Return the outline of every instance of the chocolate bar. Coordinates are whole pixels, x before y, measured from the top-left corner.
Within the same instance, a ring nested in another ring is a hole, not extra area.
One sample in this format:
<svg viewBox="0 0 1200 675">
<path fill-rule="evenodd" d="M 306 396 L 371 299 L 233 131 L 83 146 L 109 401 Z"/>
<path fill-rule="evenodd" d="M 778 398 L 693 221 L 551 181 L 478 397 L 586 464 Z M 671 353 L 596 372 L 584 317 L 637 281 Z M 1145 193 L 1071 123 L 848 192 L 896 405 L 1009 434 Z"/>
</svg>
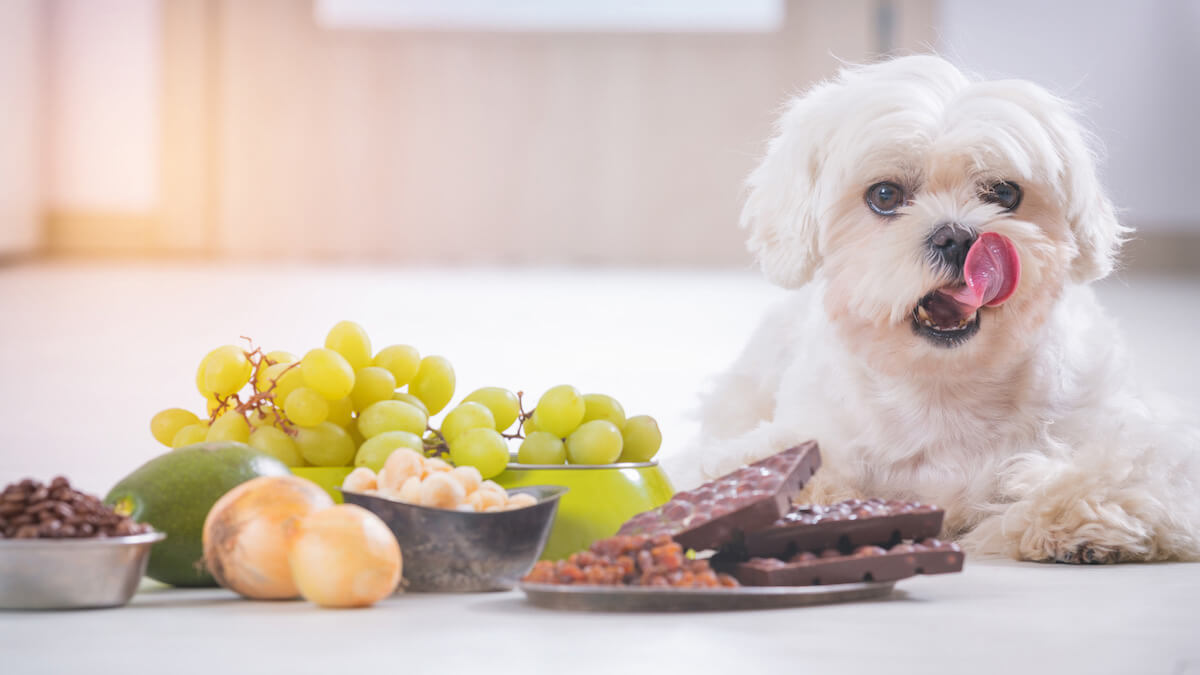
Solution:
<svg viewBox="0 0 1200 675">
<path fill-rule="evenodd" d="M 805 551 L 793 556 L 787 561 L 774 558 L 755 558 L 736 564 L 732 574 L 741 584 L 749 586 L 792 586 L 825 585 L 874 581 L 893 581 L 918 574 L 938 574 L 962 571 L 964 556 L 957 544 L 930 539 L 918 542 L 897 544 L 887 549 L 877 546 L 861 546 L 848 555 L 835 548 L 826 549 L 820 553 Z"/>
<path fill-rule="evenodd" d="M 890 547 L 904 540 L 914 540 L 939 536 L 945 512 L 933 505 L 874 498 L 866 500 L 853 499 L 830 505 L 797 505 L 769 527 L 746 532 L 739 551 L 748 556 L 786 558 L 799 551 L 837 549 L 845 553 L 867 545 Z"/>
<path fill-rule="evenodd" d="M 693 490 L 678 493 L 663 506 L 634 516 L 619 529 L 618 535 L 669 535 L 685 548 L 701 550 L 718 548 L 742 532 L 764 528 L 788 512 L 791 497 L 797 494 L 820 465 L 820 454 L 815 440 L 800 445 L 745 467 Z"/>
</svg>

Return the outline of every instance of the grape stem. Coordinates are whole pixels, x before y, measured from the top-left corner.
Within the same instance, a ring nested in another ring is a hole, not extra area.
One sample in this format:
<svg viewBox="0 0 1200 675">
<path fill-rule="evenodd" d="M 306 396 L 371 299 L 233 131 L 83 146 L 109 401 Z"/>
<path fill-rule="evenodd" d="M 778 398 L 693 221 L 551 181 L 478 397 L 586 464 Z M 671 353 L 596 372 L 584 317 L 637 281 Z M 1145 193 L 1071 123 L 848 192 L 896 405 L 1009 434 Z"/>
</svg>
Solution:
<svg viewBox="0 0 1200 675">
<path fill-rule="evenodd" d="M 248 343 L 249 351 L 242 350 L 245 356 L 252 365 L 250 381 L 252 392 L 244 402 L 236 392 L 226 397 L 213 394 L 218 403 L 210 414 L 210 425 L 223 413 L 232 410 L 242 415 L 249 425 L 251 414 L 257 414 L 260 419 L 264 418 L 269 414 L 273 415 L 275 422 L 279 428 L 290 436 L 296 436 L 298 432 L 297 427 L 281 412 L 281 406 L 276 404 L 274 391 L 280 379 L 288 372 L 299 365 L 299 361 L 290 364 L 275 377 L 270 379 L 267 387 L 259 389 L 259 376 L 262 369 L 278 363 L 265 355 L 260 348 L 255 346 L 251 338 L 244 336 L 239 336 Z"/>
<path fill-rule="evenodd" d="M 433 427 L 427 423 L 427 434 L 423 441 L 423 446 L 428 457 L 449 456 L 448 443 L 440 430 Z M 525 420 L 532 417 L 532 412 L 525 412 L 523 405 L 523 391 L 516 392 L 518 399 L 518 412 L 517 427 L 515 433 L 507 433 L 501 432 L 501 436 L 508 440 L 524 439 L 522 431 Z M 436 440 L 430 440 L 429 435 L 435 436 Z"/>
<path fill-rule="evenodd" d="M 449 452 L 448 443 L 440 430 L 434 428 L 427 423 L 427 431 L 438 439 L 435 441 L 430 441 L 427 436 L 422 442 L 427 456 L 431 457 L 448 456 Z"/>
<path fill-rule="evenodd" d="M 524 439 L 522 432 L 524 428 L 524 423 L 528 418 L 532 417 L 532 411 L 527 413 L 524 409 L 523 404 L 524 391 L 517 391 L 516 393 L 518 400 L 518 412 L 517 427 L 515 432 L 510 434 L 501 432 L 502 437 L 508 440 Z"/>
</svg>

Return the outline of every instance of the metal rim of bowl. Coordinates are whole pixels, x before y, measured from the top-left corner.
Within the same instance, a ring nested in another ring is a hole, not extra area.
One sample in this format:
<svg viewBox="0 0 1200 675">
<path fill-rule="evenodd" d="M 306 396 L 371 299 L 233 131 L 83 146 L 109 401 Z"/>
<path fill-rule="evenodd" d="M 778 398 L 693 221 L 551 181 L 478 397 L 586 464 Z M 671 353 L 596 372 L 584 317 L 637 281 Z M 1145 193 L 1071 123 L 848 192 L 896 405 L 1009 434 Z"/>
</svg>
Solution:
<svg viewBox="0 0 1200 675">
<path fill-rule="evenodd" d="M 645 462 L 631 462 L 604 464 L 523 464 L 516 462 L 507 463 L 506 470 L 583 470 L 606 469 L 628 469 L 649 468 L 659 465 L 655 459 Z"/>
<path fill-rule="evenodd" d="M 140 534 L 111 537 L 38 538 L 17 539 L 13 538 L 0 538 L 0 549 L 11 548 L 11 549 L 32 548 L 36 546 L 59 547 L 110 546 L 123 546 L 154 543 L 166 539 L 166 534 L 158 531 L 154 531 Z"/>
<path fill-rule="evenodd" d="M 538 500 L 535 504 L 517 509 L 511 509 L 489 512 L 463 511 L 425 506 L 409 502 L 405 502 L 379 495 L 347 490 L 339 486 L 334 487 L 344 495 L 348 494 L 363 498 L 374 499 L 424 510 L 442 513 L 457 513 L 466 516 L 474 516 L 485 517 L 498 516 L 515 511 L 534 507 L 560 498 L 569 491 L 568 487 L 555 485 L 532 485 L 509 488 L 506 492 L 517 492 L 534 488 L 545 488 L 555 493 Z"/>
</svg>

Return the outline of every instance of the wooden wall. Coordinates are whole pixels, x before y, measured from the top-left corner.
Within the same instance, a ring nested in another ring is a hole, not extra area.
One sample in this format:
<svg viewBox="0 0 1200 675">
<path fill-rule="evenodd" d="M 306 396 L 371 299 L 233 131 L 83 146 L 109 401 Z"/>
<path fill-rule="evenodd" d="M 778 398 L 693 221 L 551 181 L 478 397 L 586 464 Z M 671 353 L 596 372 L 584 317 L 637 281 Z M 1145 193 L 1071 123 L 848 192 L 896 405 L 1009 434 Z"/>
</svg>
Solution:
<svg viewBox="0 0 1200 675">
<path fill-rule="evenodd" d="M 786 96 L 835 71 L 839 62 L 873 59 L 882 43 L 913 51 L 932 43 L 933 0 L 791 0 L 784 29 L 768 34 L 505 34 L 332 30 L 316 25 L 310 3 L 298 0 L 172 0 L 164 4 L 164 183 L 157 247 L 251 258 L 360 259 L 422 263 L 465 262 L 747 264 L 737 223 L 743 179 L 763 147 L 773 117 Z M 880 39 L 875 21 L 881 6 L 892 6 L 899 22 L 891 38 Z"/>
</svg>

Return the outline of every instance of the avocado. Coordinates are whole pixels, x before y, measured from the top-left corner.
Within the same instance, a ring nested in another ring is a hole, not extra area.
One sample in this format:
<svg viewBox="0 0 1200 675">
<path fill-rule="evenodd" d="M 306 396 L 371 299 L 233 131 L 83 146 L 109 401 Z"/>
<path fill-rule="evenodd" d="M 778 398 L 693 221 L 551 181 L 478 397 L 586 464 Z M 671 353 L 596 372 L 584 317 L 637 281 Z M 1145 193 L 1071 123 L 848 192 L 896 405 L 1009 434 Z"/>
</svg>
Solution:
<svg viewBox="0 0 1200 675">
<path fill-rule="evenodd" d="M 166 539 L 154 545 L 150 554 L 146 575 L 158 581 L 175 586 L 216 586 L 216 581 L 201 566 L 203 524 L 210 509 L 219 498 L 238 484 L 259 476 L 289 475 L 289 468 L 276 458 L 239 442 L 207 442 L 175 449 L 149 461 L 118 482 L 103 500 L 118 511 L 167 534 Z"/>
</svg>

